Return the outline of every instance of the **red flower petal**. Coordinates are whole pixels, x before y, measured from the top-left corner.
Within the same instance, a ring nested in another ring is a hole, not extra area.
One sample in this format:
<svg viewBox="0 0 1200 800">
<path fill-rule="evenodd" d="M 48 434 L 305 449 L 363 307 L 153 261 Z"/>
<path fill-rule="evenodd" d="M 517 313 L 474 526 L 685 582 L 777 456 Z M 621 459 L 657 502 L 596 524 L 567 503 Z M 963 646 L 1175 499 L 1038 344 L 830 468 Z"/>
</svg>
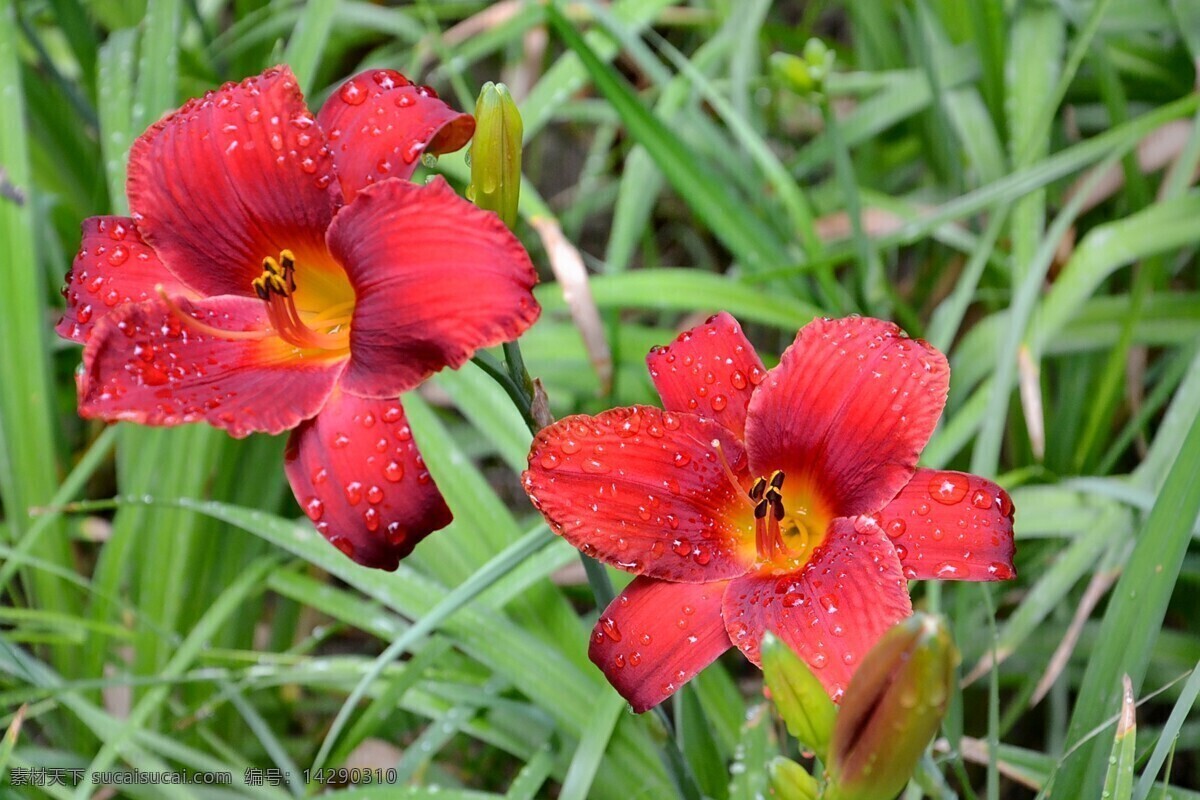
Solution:
<svg viewBox="0 0 1200 800">
<path fill-rule="evenodd" d="M 348 203 L 363 187 L 388 178 L 409 179 L 419 165 L 422 153 L 438 154 L 456 151 L 465 145 L 474 134 L 475 122 L 472 116 L 452 109 L 429 87 L 412 85 L 406 77 L 393 70 L 370 70 L 354 76 L 333 92 L 318 113 L 318 122 L 328 137 L 342 189 Z"/>
<path fill-rule="evenodd" d="M 745 429 L 752 473 L 761 475 L 781 468 L 794 486 L 793 474 L 822 494 L 836 517 L 876 512 L 907 483 L 942 411 L 948 390 L 949 369 L 944 355 L 923 341 L 905 338 L 894 324 L 866 318 L 815 320 L 802 328 L 776 368 L 772 369 L 751 400 Z"/>
<path fill-rule="evenodd" d="M 167 425 L 204 421 L 240 437 L 256 431 L 279 433 L 318 413 L 345 365 L 345 356 L 324 358 L 306 356 L 274 336 L 258 340 L 227 340 L 189 328 L 161 299 L 118 307 L 96 326 L 84 350 L 83 371 L 79 378 L 79 412 L 83 417 L 134 421 L 142 424 Z M 205 324 L 229 332 L 257 332 L 269 329 L 262 302 L 234 297 L 219 297 L 193 301 L 175 297 L 180 310 Z"/>
<path fill-rule="evenodd" d="M 1014 577 L 1013 504 L 1007 493 L 997 484 L 978 475 L 918 468 L 913 478 L 876 517 L 893 544 L 909 579 L 943 579 L 981 581 L 1002 580 Z"/>
<path fill-rule="evenodd" d="M 485 212 L 457 196 L 445 181 L 439 177 L 425 187 L 395 179 L 368 186 L 333 220 L 328 237 L 330 250 L 344 267 L 358 296 L 350 331 L 351 357 L 342 385 L 349 391 L 367 397 L 392 397 L 414 386 L 443 367 L 457 368 L 480 348 L 515 339 L 535 321 L 541 311 L 531 293 L 537 276 L 524 248 L 493 212 Z"/>
<path fill-rule="evenodd" d="M 889 627 L 913 611 L 899 560 L 884 534 L 870 517 L 836 518 L 830 525 L 826 539 L 802 570 L 788 574 L 752 573 L 731 582 L 724 596 L 723 615 L 730 638 L 753 662 L 759 663 L 761 636 L 769 629 L 803 658 L 833 698 L 838 699 L 867 651 Z"/>
<path fill-rule="evenodd" d="M 727 583 L 684 584 L 637 577 L 625 588 L 601 615 L 594 629 L 588 655 L 621 696 L 631 704 L 635 712 L 641 713 L 657 705 L 680 688 L 731 646 L 721 618 L 721 600 Z"/>
<path fill-rule="evenodd" d="M 142 235 L 172 272 L 187 284 L 205 295 L 254 295 L 250 282 L 262 273 L 262 260 L 289 248 L 306 268 L 336 270 L 325 251 L 324 234 L 341 194 L 331 175 L 332 161 L 319 127 L 307 109 L 295 79 L 288 67 L 279 67 L 195 99 L 151 127 L 132 145 L 127 193 Z"/>
<path fill-rule="evenodd" d="M 647 359 L 650 374 L 667 410 L 688 412 L 714 418 L 742 438 L 744 434 L 747 407 L 755 388 L 765 377 L 764 367 L 754 348 L 745 337 L 738 322 L 726 312 L 720 312 L 701 325 L 683 333 L 669 345 L 652 349 Z"/>
<path fill-rule="evenodd" d="M 290 436 L 285 461 L 287 475 L 296 499 L 321 534 L 358 564 L 393 571 L 423 537 L 451 523 L 452 515 L 423 463 L 399 400 L 366 400 L 336 390 L 318 416 L 301 424 Z"/>
<path fill-rule="evenodd" d="M 160 283 L 171 295 L 190 294 L 189 290 L 165 268 L 154 251 L 144 242 L 132 220 L 125 217 L 108 216 L 87 218 L 81 225 L 82 237 L 80 248 L 66 277 L 62 292 L 66 302 L 66 311 L 55 329 L 60 336 L 82 343 L 87 341 L 94 326 L 114 308 L 124 303 L 144 301 L 156 297 L 155 288 Z"/>
<path fill-rule="evenodd" d="M 751 504 L 746 493 L 745 453 L 729 431 L 713 421 L 645 406 L 612 409 L 594 417 L 571 416 L 543 429 L 535 438 L 524 477 L 525 490 L 555 531 L 585 553 L 625 570 L 661 579 L 693 583 L 719 580 L 743 574 L 755 561 Z M 719 439 L 724 455 L 743 487 L 733 486 L 712 443 Z"/>
</svg>

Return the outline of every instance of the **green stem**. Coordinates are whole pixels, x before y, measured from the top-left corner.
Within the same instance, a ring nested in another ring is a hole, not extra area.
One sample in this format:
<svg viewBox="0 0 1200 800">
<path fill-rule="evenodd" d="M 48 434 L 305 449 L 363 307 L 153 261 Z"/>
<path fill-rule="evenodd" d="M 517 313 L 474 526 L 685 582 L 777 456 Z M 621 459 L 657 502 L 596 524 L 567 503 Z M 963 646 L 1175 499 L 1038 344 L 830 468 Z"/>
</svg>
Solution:
<svg viewBox="0 0 1200 800">
<path fill-rule="evenodd" d="M 507 369 L 490 354 L 484 351 L 478 351 L 471 360 L 501 386 L 517 408 L 530 431 L 536 435 L 538 427 L 532 415 L 532 393 L 523 386 L 516 383 Z"/>
</svg>

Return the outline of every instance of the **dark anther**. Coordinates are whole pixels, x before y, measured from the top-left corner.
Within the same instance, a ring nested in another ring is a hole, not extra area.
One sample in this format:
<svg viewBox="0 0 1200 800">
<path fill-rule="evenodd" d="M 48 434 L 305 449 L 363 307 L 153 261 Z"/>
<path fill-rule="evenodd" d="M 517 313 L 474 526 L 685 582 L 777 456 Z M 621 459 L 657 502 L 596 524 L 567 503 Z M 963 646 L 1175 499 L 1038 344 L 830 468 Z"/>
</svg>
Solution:
<svg viewBox="0 0 1200 800">
<path fill-rule="evenodd" d="M 756 501 L 762 500 L 766 487 L 766 481 L 760 477 L 755 480 L 749 493 L 750 498 Z"/>
<path fill-rule="evenodd" d="M 777 490 L 781 488 L 785 479 L 785 475 L 781 470 L 777 470 L 771 475 L 770 482 L 771 487 Z"/>
<path fill-rule="evenodd" d="M 758 502 L 754 509 L 754 514 L 755 518 L 760 520 L 766 518 L 769 502 L 765 499 Z"/>
</svg>

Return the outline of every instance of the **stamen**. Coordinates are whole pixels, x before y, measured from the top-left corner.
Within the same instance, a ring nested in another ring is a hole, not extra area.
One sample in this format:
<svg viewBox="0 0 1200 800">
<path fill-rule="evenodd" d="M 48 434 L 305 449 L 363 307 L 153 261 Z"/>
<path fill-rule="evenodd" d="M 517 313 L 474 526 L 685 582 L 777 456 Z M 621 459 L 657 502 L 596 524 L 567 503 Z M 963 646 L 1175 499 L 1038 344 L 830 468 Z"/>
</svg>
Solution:
<svg viewBox="0 0 1200 800">
<path fill-rule="evenodd" d="M 752 487 L 749 493 L 750 498 L 755 501 L 759 501 L 763 498 L 767 483 L 765 479 L 761 477 L 756 478 Z"/>
<path fill-rule="evenodd" d="M 229 331 L 212 326 L 199 320 L 187 313 L 167 294 L 163 285 L 157 283 L 155 290 L 170 312 L 186 326 L 199 333 L 221 339 L 235 341 L 239 340 L 260 341 L 271 336 L 271 331 Z"/>
<path fill-rule="evenodd" d="M 296 347 L 304 349 L 343 350 L 347 348 L 348 341 L 344 332 L 324 333 L 313 329 L 306 325 L 295 305 L 294 296 L 297 287 L 295 280 L 295 257 L 291 250 L 281 250 L 279 258 L 267 257 L 262 260 L 263 273 L 251 283 L 258 297 L 266 303 L 268 317 L 275 331 L 283 340 Z M 334 328 L 342 327 L 340 323 Z"/>
<path fill-rule="evenodd" d="M 754 505 L 750 498 L 745 494 L 742 485 L 736 476 L 728 462 L 719 439 L 713 438 L 711 444 L 717 452 L 719 461 L 728 480 L 734 490 L 735 495 L 740 498 L 750 506 Z"/>
</svg>

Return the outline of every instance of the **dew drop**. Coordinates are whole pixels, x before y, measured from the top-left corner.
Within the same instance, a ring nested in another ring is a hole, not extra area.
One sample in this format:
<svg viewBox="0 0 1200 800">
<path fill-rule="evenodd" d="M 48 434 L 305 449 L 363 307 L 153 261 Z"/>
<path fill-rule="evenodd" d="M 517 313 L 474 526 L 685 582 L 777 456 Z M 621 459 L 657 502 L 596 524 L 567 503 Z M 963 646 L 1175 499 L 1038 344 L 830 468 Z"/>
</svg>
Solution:
<svg viewBox="0 0 1200 800">
<path fill-rule="evenodd" d="M 952 505 L 961 501 L 965 496 L 968 489 L 967 482 L 963 476 L 952 473 L 942 472 L 934 475 L 929 481 L 929 493 L 932 498 L 945 505 Z"/>
<path fill-rule="evenodd" d="M 711 405 L 714 411 L 719 412 L 725 409 L 727 405 L 727 400 L 725 396 L 721 394 L 716 394 L 711 400 Z"/>
<path fill-rule="evenodd" d="M 380 523 L 380 516 L 379 511 L 375 508 L 371 507 L 364 511 L 363 516 L 364 523 L 369 531 L 374 532 L 378 530 Z"/>
<path fill-rule="evenodd" d="M 366 100 L 366 93 L 362 87 L 354 80 L 349 80 L 339 89 L 339 96 L 342 101 L 353 106 L 361 105 Z"/>
<path fill-rule="evenodd" d="M 898 518 L 889 522 L 885 529 L 888 536 L 893 539 L 897 538 L 903 535 L 906 529 L 906 525 L 903 519 Z"/>
<path fill-rule="evenodd" d="M 368 488 L 366 496 L 369 503 L 374 504 L 378 504 L 383 500 L 384 496 L 383 490 L 378 485 L 373 485 Z"/>
<path fill-rule="evenodd" d="M 362 500 L 362 486 L 361 482 L 355 481 L 351 481 L 344 485 L 345 496 L 350 505 L 356 505 Z"/>
<path fill-rule="evenodd" d="M 394 460 L 388 463 L 384 468 L 383 472 L 385 479 L 391 482 L 398 482 L 403 478 L 404 474 L 403 465 Z"/>
<path fill-rule="evenodd" d="M 972 503 L 977 509 L 986 510 L 992 507 L 993 503 L 991 495 L 983 490 L 978 490 L 972 496 Z"/>
<path fill-rule="evenodd" d="M 601 631 L 610 639 L 615 642 L 621 640 L 622 635 L 618 626 L 614 619 L 610 617 L 605 617 L 600 620 Z"/>
<path fill-rule="evenodd" d="M 748 384 L 745 374 L 740 371 L 734 371 L 731 376 L 730 381 L 733 387 L 740 390 L 746 388 Z"/>
<path fill-rule="evenodd" d="M 324 511 L 324 504 L 318 497 L 311 497 L 305 504 L 304 509 L 308 517 L 314 522 L 319 521 L 323 515 Z"/>
</svg>

